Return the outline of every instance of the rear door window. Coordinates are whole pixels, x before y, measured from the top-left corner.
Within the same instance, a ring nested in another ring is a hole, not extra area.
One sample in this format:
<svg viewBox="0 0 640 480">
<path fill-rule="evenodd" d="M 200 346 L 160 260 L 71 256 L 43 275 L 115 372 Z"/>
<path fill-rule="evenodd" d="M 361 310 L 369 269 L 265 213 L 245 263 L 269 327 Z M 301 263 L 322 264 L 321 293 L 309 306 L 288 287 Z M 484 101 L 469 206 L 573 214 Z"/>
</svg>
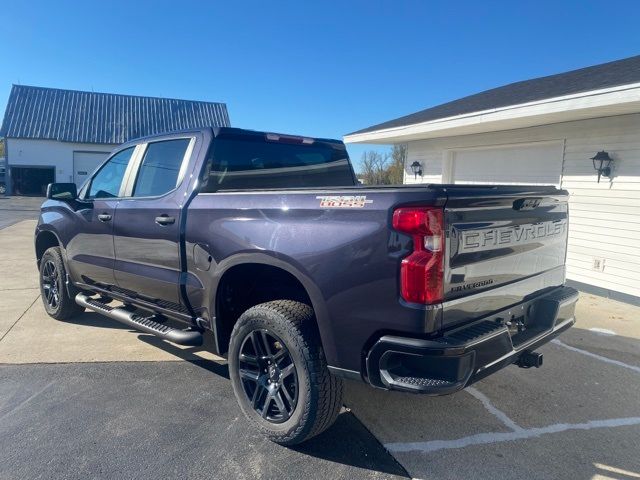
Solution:
<svg viewBox="0 0 640 480">
<path fill-rule="evenodd" d="M 179 173 L 189 144 L 191 139 L 186 138 L 182 139 L 168 140 L 148 144 L 138 172 L 133 192 L 133 197 L 147 197 L 164 195 L 172 190 L 176 187 L 179 180 Z"/>
</svg>

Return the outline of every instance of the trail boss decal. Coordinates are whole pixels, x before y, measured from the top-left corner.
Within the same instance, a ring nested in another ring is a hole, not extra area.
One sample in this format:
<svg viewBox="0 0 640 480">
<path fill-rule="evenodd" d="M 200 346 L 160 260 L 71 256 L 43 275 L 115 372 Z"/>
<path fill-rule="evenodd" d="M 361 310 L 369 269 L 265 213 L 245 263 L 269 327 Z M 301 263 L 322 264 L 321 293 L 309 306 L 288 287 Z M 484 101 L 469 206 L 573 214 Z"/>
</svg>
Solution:
<svg viewBox="0 0 640 480">
<path fill-rule="evenodd" d="M 373 200 L 367 200 L 365 195 L 360 196 L 319 196 L 315 199 L 320 199 L 320 208 L 363 208 L 367 204 L 373 203 Z"/>
</svg>

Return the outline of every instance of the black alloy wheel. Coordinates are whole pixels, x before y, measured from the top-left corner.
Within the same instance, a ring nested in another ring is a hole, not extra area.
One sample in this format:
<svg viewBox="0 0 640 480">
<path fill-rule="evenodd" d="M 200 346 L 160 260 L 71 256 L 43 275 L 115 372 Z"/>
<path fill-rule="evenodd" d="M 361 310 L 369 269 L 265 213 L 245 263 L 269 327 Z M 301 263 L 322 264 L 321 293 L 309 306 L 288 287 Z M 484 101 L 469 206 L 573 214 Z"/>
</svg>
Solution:
<svg viewBox="0 0 640 480">
<path fill-rule="evenodd" d="M 66 284 L 67 273 L 65 264 L 59 247 L 51 247 L 45 251 L 40 260 L 40 291 L 44 307 L 48 315 L 57 320 L 67 320 L 80 314 L 86 310 L 75 302 L 75 296 L 79 291 L 71 285 Z"/>
<path fill-rule="evenodd" d="M 243 390 L 252 407 L 263 419 L 276 424 L 285 422 L 292 416 L 297 404 L 299 387 L 296 367 L 292 357 L 284 342 L 274 333 L 266 329 L 260 329 L 249 332 L 243 340 L 238 357 L 239 372 L 242 383 Z"/>
<path fill-rule="evenodd" d="M 57 309 L 60 303 L 60 292 L 62 288 L 61 278 L 58 270 L 53 260 L 47 260 L 43 265 L 42 270 L 42 277 L 41 282 L 43 293 L 43 298 L 47 304 L 52 309 Z"/>
<path fill-rule="evenodd" d="M 249 421 L 269 439 L 282 445 L 294 445 L 299 444 L 322 432 L 332 425 L 339 413 L 342 405 L 342 381 L 330 373 L 325 358 L 313 309 L 309 305 L 289 299 L 281 299 L 255 305 L 244 312 L 235 323 L 231 335 L 228 353 L 230 379 L 238 404 Z"/>
</svg>

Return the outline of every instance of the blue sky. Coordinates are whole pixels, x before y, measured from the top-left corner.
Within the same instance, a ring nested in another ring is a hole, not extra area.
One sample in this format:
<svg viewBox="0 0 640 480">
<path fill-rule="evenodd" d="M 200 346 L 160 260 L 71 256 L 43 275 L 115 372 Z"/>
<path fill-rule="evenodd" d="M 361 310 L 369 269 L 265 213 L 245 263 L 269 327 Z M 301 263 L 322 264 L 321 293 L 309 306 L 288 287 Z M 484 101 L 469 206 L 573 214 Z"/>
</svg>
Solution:
<svg viewBox="0 0 640 480">
<path fill-rule="evenodd" d="M 499 85 L 640 54 L 640 2 L 636 1 L 393 1 L 325 1 L 215 2 L 211 1 L 147 2 L 130 0 L 102 2 L 4 2 L 0 10 L 0 53 L 0 111 L 2 115 L 12 83 L 84 90 L 226 102 L 233 126 L 314 136 L 341 138 L 344 134 L 409 113 Z M 366 147 L 348 147 L 356 163 Z"/>
</svg>

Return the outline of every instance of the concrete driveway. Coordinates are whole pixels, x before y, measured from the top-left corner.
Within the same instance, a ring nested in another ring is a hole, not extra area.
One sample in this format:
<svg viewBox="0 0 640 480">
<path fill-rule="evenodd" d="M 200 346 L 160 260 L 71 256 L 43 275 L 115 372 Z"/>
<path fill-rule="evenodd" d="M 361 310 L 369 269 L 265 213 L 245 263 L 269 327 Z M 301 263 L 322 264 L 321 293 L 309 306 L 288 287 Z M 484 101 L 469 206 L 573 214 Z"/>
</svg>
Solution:
<svg viewBox="0 0 640 480">
<path fill-rule="evenodd" d="M 96 314 L 87 313 L 72 322 L 56 322 L 45 315 L 39 296 L 32 243 L 34 221 L 23 221 L 0 231 L 0 288 L 3 300 L 0 305 L 0 478 L 186 478 L 394 478 L 590 478 L 640 478 L 640 309 L 585 294 L 579 302 L 578 326 L 542 349 L 546 365 L 536 371 L 510 367 L 455 395 L 435 398 L 384 392 L 354 382 L 347 385 L 346 409 L 333 428 L 302 447 L 289 449 L 272 444 L 253 432 L 235 405 L 225 362 L 202 349 L 179 347 L 130 330 Z"/>
</svg>

